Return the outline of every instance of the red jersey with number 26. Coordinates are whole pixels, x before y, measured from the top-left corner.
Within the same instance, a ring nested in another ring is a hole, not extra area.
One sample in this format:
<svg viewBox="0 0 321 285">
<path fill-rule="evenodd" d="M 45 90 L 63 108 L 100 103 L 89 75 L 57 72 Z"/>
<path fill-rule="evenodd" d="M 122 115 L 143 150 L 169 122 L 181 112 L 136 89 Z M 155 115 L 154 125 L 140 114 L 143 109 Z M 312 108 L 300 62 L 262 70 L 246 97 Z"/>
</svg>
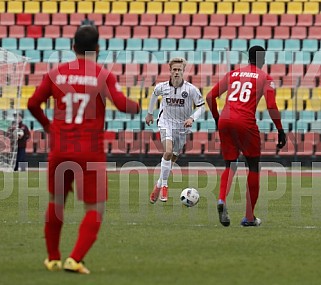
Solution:
<svg viewBox="0 0 321 285">
<path fill-rule="evenodd" d="M 209 102 L 209 106 L 213 114 L 214 118 L 218 117 L 217 107 L 215 98 L 227 91 L 226 102 L 220 116 L 220 119 L 242 120 L 246 123 L 252 124 L 256 124 L 256 120 L 255 115 L 257 106 L 262 96 L 264 95 L 269 113 L 278 130 L 282 128 L 280 116 L 275 100 L 275 85 L 271 77 L 263 71 L 254 65 L 247 65 L 249 66 L 234 70 L 226 74 L 222 80 L 214 86 L 212 90 L 209 92 L 207 100 Z"/>
<path fill-rule="evenodd" d="M 51 152 L 66 153 L 78 153 L 104 152 L 104 125 L 106 98 L 112 101 L 120 111 L 134 114 L 139 112 L 139 105 L 135 102 L 125 97 L 113 74 L 91 60 L 77 59 L 78 60 L 63 64 L 49 72 L 28 102 L 28 107 L 30 111 L 35 117 L 44 127 L 50 123 L 50 142 Z M 48 119 L 40 107 L 42 103 L 46 102 L 51 95 L 54 100 L 54 114 L 51 124 Z"/>
</svg>

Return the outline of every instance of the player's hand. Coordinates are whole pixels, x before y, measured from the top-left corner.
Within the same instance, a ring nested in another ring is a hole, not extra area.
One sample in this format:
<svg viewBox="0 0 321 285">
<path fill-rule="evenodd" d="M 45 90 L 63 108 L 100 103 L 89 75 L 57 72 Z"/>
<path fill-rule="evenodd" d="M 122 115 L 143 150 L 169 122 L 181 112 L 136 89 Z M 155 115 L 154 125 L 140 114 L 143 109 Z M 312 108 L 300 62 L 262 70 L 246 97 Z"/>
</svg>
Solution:
<svg viewBox="0 0 321 285">
<path fill-rule="evenodd" d="M 286 142 L 286 135 L 283 129 L 279 129 L 281 130 L 278 130 L 278 142 L 277 146 L 280 150 L 281 149 L 285 146 Z"/>
<path fill-rule="evenodd" d="M 187 118 L 189 119 L 185 120 L 184 125 L 185 128 L 192 127 L 193 122 L 194 122 L 193 118 Z"/>
<path fill-rule="evenodd" d="M 214 118 L 216 126 L 216 130 L 218 130 L 219 117 L 215 118 Z"/>
<path fill-rule="evenodd" d="M 148 113 L 145 118 L 145 121 L 148 126 L 150 126 L 150 124 L 153 124 L 154 120 L 153 115 Z"/>
</svg>

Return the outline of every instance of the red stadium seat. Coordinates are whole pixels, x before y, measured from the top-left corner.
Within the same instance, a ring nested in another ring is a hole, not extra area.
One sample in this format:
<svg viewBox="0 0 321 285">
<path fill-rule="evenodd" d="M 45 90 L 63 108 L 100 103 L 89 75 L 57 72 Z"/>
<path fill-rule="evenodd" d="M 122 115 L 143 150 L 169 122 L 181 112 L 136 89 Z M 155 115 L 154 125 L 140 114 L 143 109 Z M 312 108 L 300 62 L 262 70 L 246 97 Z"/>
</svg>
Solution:
<svg viewBox="0 0 321 285">
<path fill-rule="evenodd" d="M 67 14 L 62 13 L 58 13 L 56 14 L 52 14 L 52 20 L 51 24 L 53 25 L 64 26 L 68 24 Z"/>
<path fill-rule="evenodd" d="M 141 15 L 140 24 L 142 26 L 152 26 L 156 25 L 156 14 L 143 14 Z"/>
<path fill-rule="evenodd" d="M 114 28 L 113 26 L 109 26 L 101 25 L 102 26 L 98 26 L 98 29 L 100 38 L 105 39 L 110 39 L 114 37 Z"/>
<path fill-rule="evenodd" d="M 299 76 L 303 76 L 304 72 L 304 65 L 300 64 L 291 64 L 287 67 L 289 67 L 289 70 L 287 75 L 291 75 L 295 77 Z"/>
<path fill-rule="evenodd" d="M 272 28 L 269 26 L 258 26 L 256 29 L 256 38 L 263 39 L 271 39 L 272 37 Z"/>
<path fill-rule="evenodd" d="M 202 14 L 195 14 L 193 15 L 192 16 L 192 25 L 195 26 L 208 26 L 208 15 Z"/>
<path fill-rule="evenodd" d="M 182 39 L 184 36 L 184 28 L 181 26 L 169 26 L 168 28 L 168 32 L 167 37 L 169 38 L 178 39 Z"/>
<path fill-rule="evenodd" d="M 166 37 L 166 27 L 164 26 L 151 26 L 150 29 L 150 38 L 162 39 Z"/>
<path fill-rule="evenodd" d="M 208 85 L 208 76 L 200 75 L 194 75 L 192 76 L 191 77 L 191 83 L 197 87 L 200 88 L 207 87 Z"/>
<path fill-rule="evenodd" d="M 43 36 L 43 30 L 42 26 L 37 26 L 31 25 L 27 27 L 27 32 L 26 36 L 32 38 L 39 38 Z"/>
<path fill-rule="evenodd" d="M 60 27 L 61 26 L 48 25 L 50 26 L 45 26 L 44 37 L 49 38 L 59 38 L 61 36 Z"/>
<path fill-rule="evenodd" d="M 189 26 L 191 22 L 191 19 L 189 14 L 176 14 L 174 20 L 174 25 L 177 26 Z"/>
<path fill-rule="evenodd" d="M 20 26 L 12 25 L 14 26 L 9 26 L 9 37 L 16 38 L 21 38 L 25 37 L 25 28 L 24 26 Z"/>
<path fill-rule="evenodd" d="M 304 26 L 308 27 L 313 25 L 313 15 L 309 14 L 301 14 L 297 15 L 297 21 L 296 25 L 299 26 Z"/>
<path fill-rule="evenodd" d="M 69 26 L 63 26 L 62 29 L 62 37 L 69 38 L 73 38 L 78 27 L 77 26 L 73 26 L 67 25 Z"/>
<path fill-rule="evenodd" d="M 288 39 L 290 36 L 290 27 L 286 26 L 277 26 L 275 27 L 274 28 L 274 37 L 272 38 L 277 39 Z"/>
<path fill-rule="evenodd" d="M 132 63 L 130 64 L 125 64 L 125 70 L 124 74 L 128 76 L 138 76 L 140 73 L 140 64 Z"/>
<path fill-rule="evenodd" d="M 147 26 L 137 26 L 133 27 L 133 38 L 136 38 L 145 39 L 149 37 L 149 27 Z"/>
<path fill-rule="evenodd" d="M 254 33 L 254 27 L 250 26 L 240 26 L 238 29 L 238 38 L 243 39 L 247 39 L 249 40 L 255 38 Z"/>
<path fill-rule="evenodd" d="M 244 20 L 244 25 L 247 26 L 253 26 L 255 27 L 260 26 L 260 15 L 256 14 L 248 14 L 243 17 L 245 17 Z"/>
<path fill-rule="evenodd" d="M 231 14 L 227 15 L 227 26 L 234 26 L 238 27 L 243 26 L 243 15 L 239 14 Z"/>
<path fill-rule="evenodd" d="M 212 14 L 210 17 L 210 24 L 208 25 L 213 26 L 225 26 L 226 24 L 226 16 L 222 14 Z"/>
<path fill-rule="evenodd" d="M 129 26 L 119 26 L 115 27 L 115 36 L 116 38 L 127 39 L 131 38 L 131 27 Z"/>
<path fill-rule="evenodd" d="M 123 65 L 119 63 L 110 63 L 108 64 L 107 65 L 107 69 L 113 73 L 115 75 L 122 75 L 123 73 Z"/>
<path fill-rule="evenodd" d="M 263 15 L 262 16 L 262 25 L 265 26 L 277 26 L 279 24 L 278 21 L 278 15 L 272 14 L 265 14 Z"/>
<path fill-rule="evenodd" d="M 316 26 L 321 26 L 321 14 L 317 14 L 315 15 L 314 16 L 314 21 L 313 25 Z"/>
<path fill-rule="evenodd" d="M 70 14 L 69 23 L 69 25 L 80 26 L 82 21 L 85 19 L 85 15 L 84 14 L 76 13 L 72 13 L 74 14 Z"/>
<path fill-rule="evenodd" d="M 237 34 L 236 33 L 236 27 L 228 26 L 230 27 L 221 27 L 221 31 L 220 38 L 225 39 L 236 39 Z"/>
<path fill-rule="evenodd" d="M 39 63 L 35 63 L 34 70 L 34 74 L 38 75 L 42 75 L 47 73 L 50 69 L 50 64 L 49 64 L 45 62 L 37 62 Z"/>
<path fill-rule="evenodd" d="M 5 26 L 0 26 L 0 38 L 4 38 L 8 37 L 7 27 Z"/>
<path fill-rule="evenodd" d="M 172 26 L 173 24 L 173 15 L 169 14 L 161 14 L 157 15 L 157 25 L 162 26 Z"/>
<path fill-rule="evenodd" d="M 121 24 L 121 15 L 119 14 L 107 14 L 105 18 L 105 22 L 104 24 L 108 26 L 120 26 Z"/>
<path fill-rule="evenodd" d="M 2 13 L 0 16 L 0 25 L 9 26 L 15 25 L 15 15 L 11 13 Z"/>
<path fill-rule="evenodd" d="M 148 64 L 144 64 L 143 67 L 142 76 L 146 77 L 149 76 L 157 76 L 158 74 L 158 69 L 159 65 L 154 63 L 150 63 Z"/>
<path fill-rule="evenodd" d="M 199 64 L 198 66 L 198 70 L 197 74 L 203 76 L 212 76 L 213 74 L 213 66 L 212 64 L 208 64 L 204 63 L 206 64 Z"/>
<path fill-rule="evenodd" d="M 296 24 L 296 15 L 294 14 L 284 14 L 279 17 L 281 17 L 280 21 L 280 25 L 283 26 L 295 26 Z"/>
<path fill-rule="evenodd" d="M 296 39 L 300 39 L 302 40 L 307 38 L 307 27 L 301 26 L 294 26 L 292 27 L 291 28 L 291 38 Z"/>
<path fill-rule="evenodd" d="M 88 14 L 88 19 L 95 22 L 93 23 L 97 26 L 101 26 L 103 23 L 103 16 L 102 14 L 90 13 L 92 14 Z"/>
<path fill-rule="evenodd" d="M 203 28 L 203 39 L 218 39 L 219 37 L 219 27 L 213 26 L 208 26 Z"/>
<path fill-rule="evenodd" d="M 189 26 L 185 28 L 185 38 L 192 39 L 200 39 L 202 34 L 202 28 L 199 26 Z"/>
<path fill-rule="evenodd" d="M 124 14 L 123 16 L 122 25 L 127 26 L 138 26 L 138 14 Z"/>
<path fill-rule="evenodd" d="M 282 81 L 282 86 L 284 87 L 288 87 L 295 88 L 297 84 L 298 77 L 294 77 L 291 75 L 285 75 L 287 76 L 283 76 Z"/>
<path fill-rule="evenodd" d="M 218 64 L 216 65 L 215 66 L 215 72 L 214 74 L 220 77 L 225 75 L 227 72 L 227 65 L 225 64 Z"/>
<path fill-rule="evenodd" d="M 43 78 L 43 74 L 29 74 L 28 77 L 28 85 L 37 86 L 40 84 Z"/>
<path fill-rule="evenodd" d="M 153 131 L 145 130 L 143 131 L 142 132 L 142 140 L 143 148 L 145 151 L 145 153 L 156 154 L 164 153 L 163 152 L 163 146 L 159 138 L 159 133 L 154 133 Z"/>
<path fill-rule="evenodd" d="M 32 25 L 32 15 L 30 14 L 17 14 L 16 19 L 16 25 L 26 25 L 24 26 Z"/>
<path fill-rule="evenodd" d="M 280 150 L 278 154 L 281 156 L 287 156 L 294 155 L 295 153 L 294 138 L 292 133 L 288 133 L 287 136 L 287 142 L 285 146 Z"/>
<path fill-rule="evenodd" d="M 308 28 L 308 39 L 316 39 L 321 40 L 321 38 L 320 27 L 316 26 L 312 26 Z"/>
<path fill-rule="evenodd" d="M 136 78 L 135 78 L 132 76 L 123 75 L 119 75 L 118 78 L 119 83 L 122 87 L 123 86 L 131 87 L 136 85 Z"/>
<path fill-rule="evenodd" d="M 161 64 L 160 67 L 160 73 L 159 73 L 160 75 L 169 77 L 170 75 L 169 65 L 166 63 L 165 64 Z"/>
<path fill-rule="evenodd" d="M 270 72 L 269 74 L 273 77 L 278 77 L 285 76 L 286 72 L 286 66 L 283 64 L 274 64 L 270 66 Z"/>
<path fill-rule="evenodd" d="M 48 14 L 42 13 L 38 13 L 34 15 L 34 24 L 37 25 L 45 26 L 50 24 L 50 15 Z"/>
</svg>

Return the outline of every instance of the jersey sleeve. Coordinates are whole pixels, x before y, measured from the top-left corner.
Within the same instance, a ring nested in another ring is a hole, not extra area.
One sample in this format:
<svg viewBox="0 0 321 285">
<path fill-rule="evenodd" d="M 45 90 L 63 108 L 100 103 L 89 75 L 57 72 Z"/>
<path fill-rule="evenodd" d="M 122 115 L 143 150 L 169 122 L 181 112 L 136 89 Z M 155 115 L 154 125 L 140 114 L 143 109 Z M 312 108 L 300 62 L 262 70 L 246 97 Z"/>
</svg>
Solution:
<svg viewBox="0 0 321 285">
<path fill-rule="evenodd" d="M 107 87 L 108 91 L 107 93 L 107 97 L 116 107 L 119 111 L 127 113 L 135 114 L 139 113 L 140 109 L 139 104 L 136 102 L 130 99 L 125 96 L 121 89 L 121 87 L 117 81 L 115 76 L 111 73 L 110 72 L 106 80 Z"/>
<path fill-rule="evenodd" d="M 266 102 L 268 111 L 271 118 L 275 125 L 278 130 L 282 129 L 282 126 L 280 113 L 277 106 L 275 96 L 276 96 L 275 89 L 275 84 L 271 76 L 268 75 L 265 82 L 264 89 L 264 95 Z"/>
<path fill-rule="evenodd" d="M 28 101 L 28 108 L 31 113 L 40 123 L 43 127 L 44 127 L 50 124 L 49 120 L 41 108 L 41 104 L 47 101 L 47 100 L 52 94 L 52 82 L 50 78 L 50 73 L 45 76 L 40 85 L 36 90 L 33 95 Z"/>
<path fill-rule="evenodd" d="M 196 107 L 199 107 L 205 104 L 203 97 L 199 89 L 195 87 L 194 88 L 193 97 L 194 103 Z"/>
</svg>

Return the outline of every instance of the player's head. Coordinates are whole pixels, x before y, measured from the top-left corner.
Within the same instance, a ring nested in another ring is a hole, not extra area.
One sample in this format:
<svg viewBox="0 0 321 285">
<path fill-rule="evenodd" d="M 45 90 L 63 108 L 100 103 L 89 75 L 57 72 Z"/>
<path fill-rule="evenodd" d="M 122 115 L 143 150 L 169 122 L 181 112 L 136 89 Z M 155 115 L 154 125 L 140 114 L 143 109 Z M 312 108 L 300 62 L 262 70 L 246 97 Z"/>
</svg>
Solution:
<svg viewBox="0 0 321 285">
<path fill-rule="evenodd" d="M 22 114 L 19 112 L 15 113 L 14 112 L 14 117 L 15 121 L 14 119 L 15 122 L 17 120 L 19 124 L 22 120 Z"/>
<path fill-rule="evenodd" d="M 264 65 L 265 59 L 265 50 L 263 47 L 259 46 L 252 46 L 249 50 L 249 61 L 250 63 L 255 65 L 259 67 L 260 69 Z"/>
<path fill-rule="evenodd" d="M 75 34 L 74 39 L 74 49 L 77 55 L 85 56 L 87 51 L 88 52 L 94 52 L 98 53 L 99 47 L 98 42 L 99 38 L 99 34 L 97 29 L 95 26 L 91 25 L 84 25 L 79 27 Z"/>
<path fill-rule="evenodd" d="M 171 81 L 173 85 L 176 85 L 181 83 L 183 79 L 183 73 L 184 73 L 187 62 L 186 61 L 184 58 L 176 57 L 177 58 L 172 58 L 169 62 L 171 78 Z"/>
</svg>

